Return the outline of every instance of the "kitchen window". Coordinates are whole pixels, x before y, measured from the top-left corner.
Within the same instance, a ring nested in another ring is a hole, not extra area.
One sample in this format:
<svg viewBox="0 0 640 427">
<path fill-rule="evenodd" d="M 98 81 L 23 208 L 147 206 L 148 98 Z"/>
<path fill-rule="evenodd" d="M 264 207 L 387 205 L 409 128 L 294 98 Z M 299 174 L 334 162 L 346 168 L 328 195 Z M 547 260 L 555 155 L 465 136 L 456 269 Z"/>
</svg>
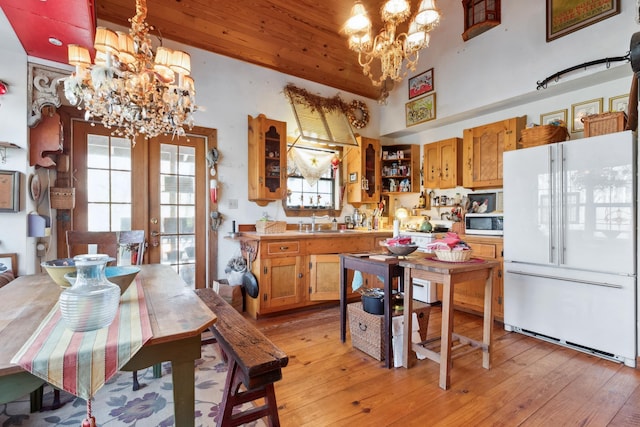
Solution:
<svg viewBox="0 0 640 427">
<path fill-rule="evenodd" d="M 336 196 L 340 194 L 340 169 L 333 166 L 332 160 L 339 157 L 342 151 L 326 149 L 294 146 L 290 147 L 287 160 L 288 172 L 286 198 L 284 205 L 286 211 L 290 212 L 310 210 L 327 210 L 332 211 L 340 209 L 340 199 Z"/>
</svg>

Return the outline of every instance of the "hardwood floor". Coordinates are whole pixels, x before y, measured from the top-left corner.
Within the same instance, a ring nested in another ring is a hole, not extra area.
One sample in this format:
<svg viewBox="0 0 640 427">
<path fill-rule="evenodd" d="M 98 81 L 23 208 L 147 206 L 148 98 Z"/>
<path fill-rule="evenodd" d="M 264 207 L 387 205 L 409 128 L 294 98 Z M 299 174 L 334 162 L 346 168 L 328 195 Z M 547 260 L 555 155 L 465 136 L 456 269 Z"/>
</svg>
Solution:
<svg viewBox="0 0 640 427">
<path fill-rule="evenodd" d="M 339 307 L 329 307 L 257 320 L 254 324 L 289 356 L 289 364 L 283 371 L 283 379 L 275 384 L 281 426 L 520 426 L 640 426 L 640 371 L 629 367 L 519 334 L 506 332 L 500 323 L 494 323 L 494 345 L 491 370 L 482 369 L 480 352 L 474 352 L 456 359 L 453 366 L 450 389 L 446 392 L 438 387 L 438 364 L 427 360 L 420 361 L 411 369 L 398 368 L 384 369 L 381 363 L 351 346 L 349 333 L 345 345 L 339 339 Z M 481 317 L 456 312 L 454 330 L 477 339 L 481 338 Z M 431 312 L 428 336 L 439 336 L 441 310 L 436 306 Z"/>
</svg>

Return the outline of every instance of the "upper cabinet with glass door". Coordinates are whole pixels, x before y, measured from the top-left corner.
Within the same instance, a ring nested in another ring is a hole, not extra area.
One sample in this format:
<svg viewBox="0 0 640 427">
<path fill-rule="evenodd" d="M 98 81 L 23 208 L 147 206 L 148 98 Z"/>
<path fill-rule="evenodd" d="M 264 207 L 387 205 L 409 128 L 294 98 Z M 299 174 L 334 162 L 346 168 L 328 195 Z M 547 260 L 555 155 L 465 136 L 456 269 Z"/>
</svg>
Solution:
<svg viewBox="0 0 640 427">
<path fill-rule="evenodd" d="M 358 136 L 357 139 L 359 144 L 358 148 L 349 147 L 347 154 L 347 201 L 352 205 L 357 206 L 368 203 L 378 203 L 381 195 L 380 188 L 380 169 L 381 147 L 379 140 Z"/>
<path fill-rule="evenodd" d="M 248 198 L 261 206 L 265 206 L 272 201 L 282 200 L 285 194 L 286 158 L 287 147 L 286 142 L 286 123 L 269 119 L 265 115 L 261 114 L 254 118 L 248 115 Z"/>
</svg>

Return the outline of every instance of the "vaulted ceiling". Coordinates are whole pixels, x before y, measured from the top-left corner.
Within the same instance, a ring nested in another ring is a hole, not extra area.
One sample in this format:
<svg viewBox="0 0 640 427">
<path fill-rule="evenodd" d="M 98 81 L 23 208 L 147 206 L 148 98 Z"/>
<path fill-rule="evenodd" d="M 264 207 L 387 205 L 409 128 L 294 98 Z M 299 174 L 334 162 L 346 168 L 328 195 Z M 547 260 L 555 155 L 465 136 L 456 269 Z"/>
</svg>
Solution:
<svg viewBox="0 0 640 427">
<path fill-rule="evenodd" d="M 154 35 L 272 69 L 376 100 L 381 93 L 362 72 L 355 53 L 348 49 L 346 37 L 340 34 L 340 29 L 348 17 L 353 4 L 351 0 L 147 0 L 147 22 L 156 28 Z M 66 63 L 67 44 L 92 45 L 96 18 L 129 27 L 128 19 L 135 15 L 135 0 L 43 0 L 0 0 L 0 4 L 29 55 L 59 62 Z M 383 0 L 363 0 L 376 27 L 380 28 L 378 13 Z M 48 43 L 49 37 L 55 37 L 63 43 L 59 48 Z"/>
</svg>

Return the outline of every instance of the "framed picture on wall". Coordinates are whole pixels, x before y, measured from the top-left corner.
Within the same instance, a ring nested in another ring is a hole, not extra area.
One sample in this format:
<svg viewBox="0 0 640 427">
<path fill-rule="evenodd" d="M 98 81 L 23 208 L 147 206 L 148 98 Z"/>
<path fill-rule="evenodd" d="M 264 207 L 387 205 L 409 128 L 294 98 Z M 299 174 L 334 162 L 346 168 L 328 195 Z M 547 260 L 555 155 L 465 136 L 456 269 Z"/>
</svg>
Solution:
<svg viewBox="0 0 640 427">
<path fill-rule="evenodd" d="M 436 92 L 406 103 L 406 126 L 408 127 L 431 120 L 435 120 L 436 116 Z"/>
<path fill-rule="evenodd" d="M 629 97 L 628 93 L 623 95 L 617 96 L 609 98 L 609 112 L 624 112 L 628 114 L 628 103 Z"/>
<path fill-rule="evenodd" d="M 546 40 L 548 42 L 620 13 L 620 0 L 546 0 Z"/>
<path fill-rule="evenodd" d="M 7 254 L 0 254 L 0 274 L 4 273 L 8 271 L 12 272 L 14 276 L 17 276 L 18 269 L 17 260 L 17 253 L 9 253 Z"/>
<path fill-rule="evenodd" d="M 564 110 L 560 110 L 540 115 L 540 125 L 548 125 L 554 122 L 558 121 L 562 121 L 566 127 L 567 121 L 567 117 L 568 113 L 567 109 L 562 109 Z"/>
<path fill-rule="evenodd" d="M 581 120 L 588 115 L 599 114 L 602 112 L 603 99 L 601 98 L 583 102 L 572 105 L 572 125 L 571 132 L 582 132 L 584 129 L 584 124 Z"/>
<path fill-rule="evenodd" d="M 433 68 L 432 68 L 418 75 L 413 77 L 408 80 L 408 86 L 409 92 L 408 99 L 412 99 L 426 93 L 430 92 L 434 90 L 434 72 Z"/>
<path fill-rule="evenodd" d="M 20 200 L 20 172 L 14 171 L 0 171 L 0 212 L 19 212 L 20 210 L 19 204 Z"/>
</svg>

